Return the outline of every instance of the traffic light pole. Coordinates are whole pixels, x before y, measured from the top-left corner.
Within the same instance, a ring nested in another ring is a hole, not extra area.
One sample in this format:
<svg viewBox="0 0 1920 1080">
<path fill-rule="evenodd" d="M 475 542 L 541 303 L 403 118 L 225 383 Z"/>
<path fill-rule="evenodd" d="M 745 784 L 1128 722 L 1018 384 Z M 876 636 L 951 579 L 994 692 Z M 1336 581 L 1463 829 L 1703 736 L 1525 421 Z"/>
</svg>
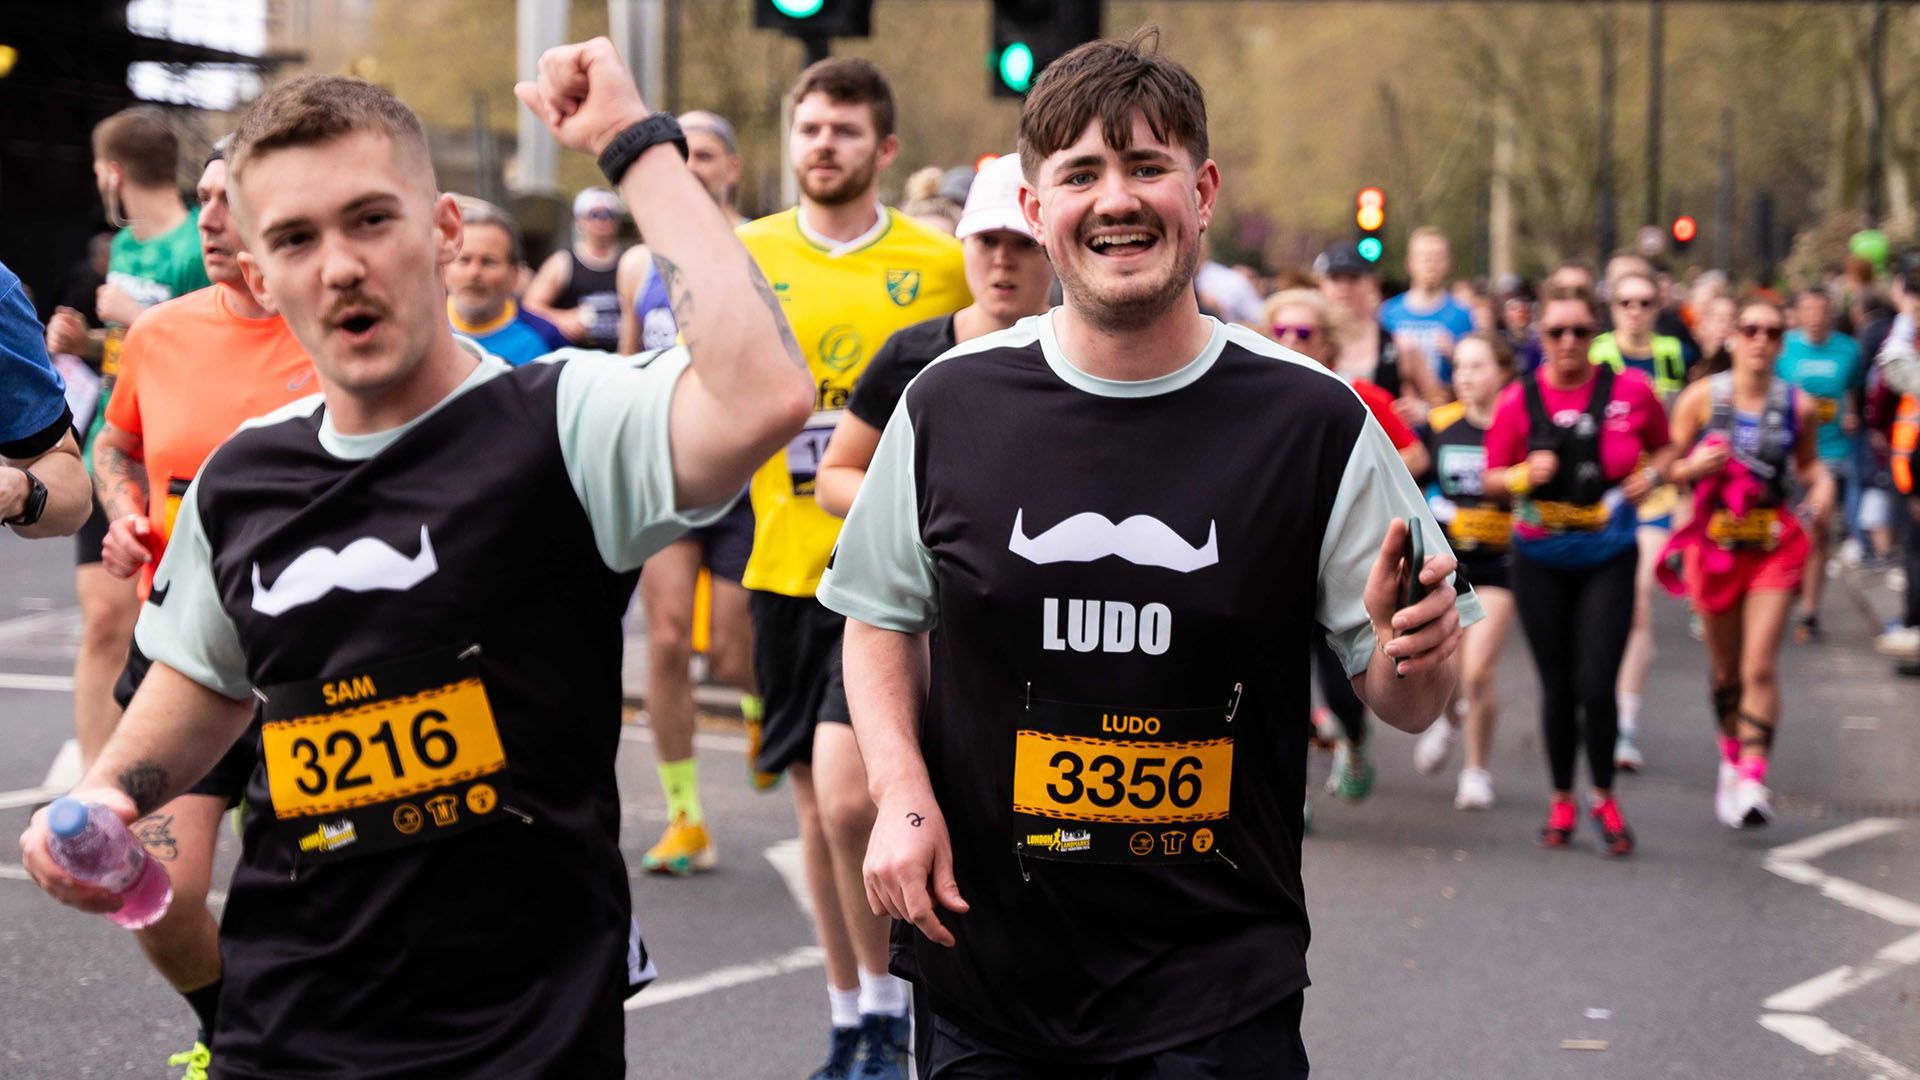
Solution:
<svg viewBox="0 0 1920 1080">
<path fill-rule="evenodd" d="M 1662 168 L 1662 123 L 1664 68 L 1664 10 L 1662 0 L 1649 0 L 1649 84 L 1646 114 L 1645 149 L 1646 166 L 1644 215 L 1646 224 L 1656 224 L 1662 219 L 1661 196 Z"/>
<path fill-rule="evenodd" d="M 823 35 L 802 35 L 800 39 L 804 45 L 806 56 L 805 62 L 808 66 L 828 58 L 831 54 L 831 39 Z"/>
</svg>

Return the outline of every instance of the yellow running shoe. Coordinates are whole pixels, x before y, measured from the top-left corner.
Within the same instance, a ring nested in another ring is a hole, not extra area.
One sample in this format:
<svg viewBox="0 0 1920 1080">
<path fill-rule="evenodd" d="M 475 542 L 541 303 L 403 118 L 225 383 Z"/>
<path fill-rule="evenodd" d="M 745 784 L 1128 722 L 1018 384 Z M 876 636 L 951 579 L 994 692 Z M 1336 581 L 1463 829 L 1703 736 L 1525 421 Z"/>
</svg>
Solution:
<svg viewBox="0 0 1920 1080">
<path fill-rule="evenodd" d="M 208 1080 L 208 1071 L 211 1061 L 210 1050 L 205 1041 L 197 1041 L 190 1050 L 172 1055 L 168 1060 L 169 1068 L 184 1066 L 186 1071 L 178 1080 Z"/>
<path fill-rule="evenodd" d="M 689 824 L 683 815 L 675 815 L 654 847 L 643 856 L 642 865 L 647 872 L 685 876 L 714 869 L 717 863 L 716 851 L 703 824 Z"/>
<path fill-rule="evenodd" d="M 756 695 L 742 695 L 741 708 L 748 744 L 746 750 L 746 760 L 751 785 L 758 791 L 769 791 L 779 784 L 782 774 L 759 771 L 755 766 L 762 741 L 762 724 L 764 713 L 764 704 Z"/>
</svg>

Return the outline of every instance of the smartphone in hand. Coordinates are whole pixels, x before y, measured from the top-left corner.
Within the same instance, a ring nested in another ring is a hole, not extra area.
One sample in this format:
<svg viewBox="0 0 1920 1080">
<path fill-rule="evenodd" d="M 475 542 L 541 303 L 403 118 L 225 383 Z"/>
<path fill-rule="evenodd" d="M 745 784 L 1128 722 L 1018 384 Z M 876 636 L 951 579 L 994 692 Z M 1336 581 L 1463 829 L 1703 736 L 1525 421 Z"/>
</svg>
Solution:
<svg viewBox="0 0 1920 1080">
<path fill-rule="evenodd" d="M 1424 533 L 1418 519 L 1414 517 L 1401 518 L 1407 529 L 1407 547 L 1399 582 L 1397 609 L 1404 609 L 1412 606 L 1424 598 L 1430 589 L 1421 582 L 1420 575 L 1426 560 Z M 1410 627 L 1395 636 L 1402 636 L 1418 628 Z M 1395 663 L 1395 678 L 1404 678 Z"/>
</svg>

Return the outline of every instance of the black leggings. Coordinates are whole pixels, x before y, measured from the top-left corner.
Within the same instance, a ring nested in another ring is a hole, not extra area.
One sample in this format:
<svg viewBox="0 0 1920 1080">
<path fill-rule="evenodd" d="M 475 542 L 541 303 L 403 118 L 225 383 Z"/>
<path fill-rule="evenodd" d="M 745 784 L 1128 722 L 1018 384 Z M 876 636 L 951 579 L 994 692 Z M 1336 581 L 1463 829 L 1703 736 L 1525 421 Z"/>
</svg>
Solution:
<svg viewBox="0 0 1920 1080">
<path fill-rule="evenodd" d="M 1611 561 L 1588 567 L 1564 567 L 1539 563 L 1516 551 L 1512 560 L 1512 594 L 1540 676 L 1544 738 L 1555 791 L 1571 790 L 1580 742 L 1584 738 L 1593 785 L 1599 789 L 1611 789 L 1618 727 L 1616 681 L 1632 623 L 1637 550 L 1630 549 Z"/>
<path fill-rule="evenodd" d="M 1354 692 L 1349 678 L 1340 659 L 1323 639 L 1311 645 L 1323 700 L 1338 722 L 1349 743 L 1357 747 L 1365 743 L 1367 736 L 1367 709 Z"/>
</svg>

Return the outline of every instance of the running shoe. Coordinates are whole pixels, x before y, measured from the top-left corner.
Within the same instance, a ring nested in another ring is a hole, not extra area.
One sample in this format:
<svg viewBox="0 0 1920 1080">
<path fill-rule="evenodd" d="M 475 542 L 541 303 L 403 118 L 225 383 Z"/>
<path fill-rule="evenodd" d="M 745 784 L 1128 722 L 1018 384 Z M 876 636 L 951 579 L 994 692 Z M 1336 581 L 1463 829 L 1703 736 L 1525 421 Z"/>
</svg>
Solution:
<svg viewBox="0 0 1920 1080">
<path fill-rule="evenodd" d="M 1307 833 L 1311 832 L 1312 820 L 1312 806 L 1310 799 L 1303 802 L 1302 829 L 1303 835 Z"/>
<path fill-rule="evenodd" d="M 1807 644 L 1820 641 L 1823 637 L 1818 616 L 1802 614 L 1796 616 L 1794 635 L 1796 643 Z"/>
<path fill-rule="evenodd" d="M 1637 774 L 1644 769 L 1644 758 L 1635 741 L 1633 734 L 1623 731 L 1617 735 L 1615 751 L 1615 769 Z"/>
<path fill-rule="evenodd" d="M 1326 791 L 1354 803 L 1362 801 L 1370 794 L 1376 775 L 1375 767 L 1362 750 L 1345 739 L 1340 739 L 1336 744 L 1333 768 L 1326 785 Z"/>
<path fill-rule="evenodd" d="M 1484 768 L 1463 768 L 1459 776 L 1454 804 L 1455 810 L 1489 810 L 1494 806 L 1495 798 L 1490 773 Z"/>
<path fill-rule="evenodd" d="M 1741 777 L 1735 786 L 1732 805 L 1736 815 L 1736 828 L 1760 828 L 1771 824 L 1774 814 L 1771 804 L 1770 792 L 1761 781 Z"/>
<path fill-rule="evenodd" d="M 830 1029 L 829 1055 L 825 1064 L 809 1076 L 808 1080 L 852 1080 L 859 1062 L 863 1027 L 835 1027 Z"/>
<path fill-rule="evenodd" d="M 779 784 L 782 774 L 759 771 L 756 764 L 763 736 L 764 703 L 755 695 L 743 693 L 740 705 L 747 739 L 746 760 L 750 782 L 753 788 L 759 791 L 769 791 Z"/>
<path fill-rule="evenodd" d="M 860 1080 L 909 1080 L 909 1047 L 911 1039 L 911 1021 L 906 1016 L 896 1017 L 877 1014 L 863 1015 L 861 1025 L 857 1030 L 858 1044 L 857 1062 L 852 1075 Z"/>
<path fill-rule="evenodd" d="M 1920 659 L 1920 627 L 1908 626 L 1901 626 L 1886 630 L 1875 639 L 1875 649 L 1884 655 L 1900 659 Z"/>
<path fill-rule="evenodd" d="M 643 856 L 642 865 L 647 872 L 685 876 L 714 869 L 717 863 L 716 851 L 703 824 L 689 824 L 683 815 L 674 815 L 656 845 Z"/>
<path fill-rule="evenodd" d="M 1338 727 L 1337 722 L 1330 709 L 1323 707 L 1314 709 L 1310 715 L 1311 732 L 1310 739 L 1311 746 L 1316 749 L 1333 750 L 1338 740 L 1337 731 Z"/>
<path fill-rule="evenodd" d="M 1435 775 L 1444 768 L 1458 739 L 1458 732 L 1451 720 L 1444 716 L 1430 725 L 1428 729 L 1418 737 L 1414 748 L 1413 759 L 1417 771 L 1425 775 Z"/>
<path fill-rule="evenodd" d="M 1738 784 L 1741 779 L 1737 766 L 1723 758 L 1719 763 L 1715 796 L 1715 815 L 1718 821 L 1729 828 L 1739 828 L 1741 816 L 1735 805 Z"/>
<path fill-rule="evenodd" d="M 1577 824 L 1577 810 L 1573 802 L 1556 799 L 1551 803 L 1548 819 L 1541 833 L 1541 846 L 1549 848 L 1564 848 L 1569 845 Z"/>
<path fill-rule="evenodd" d="M 1634 847 L 1634 838 L 1621 813 L 1616 798 L 1593 803 L 1591 814 L 1601 831 L 1600 849 L 1605 856 L 1616 857 L 1630 855 Z"/>
<path fill-rule="evenodd" d="M 170 1069 L 184 1066 L 185 1070 L 177 1080 L 208 1080 L 211 1057 L 210 1049 L 204 1040 L 198 1038 L 190 1050 L 171 1055 L 167 1063 Z"/>
<path fill-rule="evenodd" d="M 1913 660 L 1896 665 L 1893 672 L 1898 676 L 1906 678 L 1920 678 L 1920 660 Z"/>
</svg>

